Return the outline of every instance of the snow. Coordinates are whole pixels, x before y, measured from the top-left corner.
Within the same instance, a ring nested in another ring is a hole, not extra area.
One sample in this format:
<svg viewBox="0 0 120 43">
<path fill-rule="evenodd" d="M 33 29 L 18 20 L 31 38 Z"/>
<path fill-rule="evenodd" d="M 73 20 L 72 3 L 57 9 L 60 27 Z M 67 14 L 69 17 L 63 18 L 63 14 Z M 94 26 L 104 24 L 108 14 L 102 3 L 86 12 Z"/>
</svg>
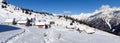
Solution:
<svg viewBox="0 0 120 43">
<path fill-rule="evenodd" d="M 111 30 L 112 28 L 110 23 L 109 23 L 111 19 L 109 19 L 105 20 L 105 21 L 108 25 Z"/>
<path fill-rule="evenodd" d="M 68 25 L 67 28 L 71 29 L 76 28 L 74 25 Z"/>
<path fill-rule="evenodd" d="M 52 26 L 51 28 L 47 29 L 39 29 L 33 26 L 31 27 L 16 26 L 14 27 L 18 27 L 22 28 L 19 30 L 11 31 L 0 33 L 0 35 L 2 35 L 4 36 L 0 36 L 1 38 L 0 39 L 2 38 L 2 40 L 0 40 L 1 41 L 2 42 L 6 41 L 6 39 L 10 37 L 9 41 L 8 39 L 7 42 L 8 43 L 81 43 L 79 42 L 84 43 L 119 43 L 120 39 L 119 40 L 120 37 L 107 33 L 99 30 L 95 30 L 97 31 L 93 34 L 87 34 L 84 32 L 80 33 L 77 31 L 70 31 L 64 27 L 58 27 Z M 90 27 L 83 25 L 84 26 L 80 25 L 84 28 L 89 28 L 90 30 Z M 47 36 L 45 36 L 46 33 Z M 61 35 L 61 36 L 58 35 L 62 34 Z M 60 40 L 59 38 L 60 36 Z M 19 31 L 21 32 L 18 32 Z"/>
<path fill-rule="evenodd" d="M 42 29 L 38 29 L 34 27 L 28 27 L 27 30 L 28 28 L 29 32 L 25 34 L 18 39 L 17 40 L 13 40 L 12 43 L 45 43 L 43 42 L 48 43 L 81 43 L 79 42 L 84 43 L 115 43 L 113 42 L 118 43 L 119 43 L 120 39 L 119 40 L 120 37 L 119 37 L 112 35 L 109 34 L 102 31 L 97 30 L 98 32 L 94 34 L 78 33 L 80 32 L 75 31 L 71 31 L 65 30 L 67 31 L 60 31 L 55 29 L 57 28 L 46 29 L 48 30 Z M 61 34 L 61 38 L 59 41 L 58 37 L 60 33 Z M 47 36 L 45 38 L 44 36 L 45 32 Z M 100 34 L 102 33 L 105 35 Z"/>
<path fill-rule="evenodd" d="M 16 23 L 27 23 L 27 21 L 19 21 Z"/>
<path fill-rule="evenodd" d="M 88 28 L 84 30 L 88 33 L 95 33 L 95 29 L 93 28 Z"/>
<path fill-rule="evenodd" d="M 46 15 L 45 17 L 45 14 L 41 14 L 35 13 L 32 12 L 32 15 L 27 14 L 23 13 L 21 9 L 20 8 L 10 4 L 9 5 L 8 7 L 4 9 L 0 8 L 1 9 L 0 12 L 0 24 L 3 23 L 4 20 L 11 21 L 6 19 L 10 18 L 9 19 L 13 18 L 17 18 L 15 19 L 19 22 L 16 23 L 24 23 L 28 22 L 25 20 L 28 18 L 36 18 L 36 20 L 42 20 L 42 22 L 35 22 L 35 25 L 41 25 L 50 24 L 47 22 L 52 21 L 56 22 L 55 23 L 55 25 L 51 25 L 51 28 L 45 29 L 40 29 L 35 26 L 31 26 L 29 27 L 17 25 L 12 25 L 8 27 L 2 27 L 1 25 L 0 30 L 0 43 L 119 43 L 120 39 L 120 37 L 116 36 L 112 34 L 107 33 L 96 29 L 97 30 L 93 30 L 96 28 L 92 28 L 86 25 L 77 23 L 72 23 L 74 24 L 73 26 L 69 26 L 72 21 L 73 20 L 67 20 L 63 17 L 59 18 L 55 13 L 53 16 Z M 78 28 L 81 30 L 85 30 L 87 32 L 81 32 L 81 33 L 75 30 L 71 31 L 70 30 L 66 28 L 66 26 L 71 27 L 77 26 L 75 27 Z M 79 19 L 85 19 L 89 17 L 91 15 L 93 14 L 91 13 L 87 13 L 90 14 L 90 15 L 87 15 L 81 14 L 80 18 L 77 14 L 77 16 L 78 17 L 74 16 L 77 20 L 77 18 Z M 92 32 L 96 32 L 93 34 L 88 34 L 86 33 L 90 33 Z M 3 28 L 3 30 L 5 29 L 8 31 L 1 31 Z M 18 10 L 14 10 L 14 8 L 20 9 Z M 7 26 L 9 25 L 4 25 Z M 58 27 L 57 25 L 58 23 Z M 12 12 L 14 13 L 11 13 Z M 14 28 L 15 27 L 17 28 Z"/>
<path fill-rule="evenodd" d="M 48 22 L 35 22 L 35 25 L 41 25 L 50 24 Z"/>
<path fill-rule="evenodd" d="M 3 0 L 0 0 L 1 3 Z"/>
<path fill-rule="evenodd" d="M 14 26 L 1 25 L 0 26 L 1 30 L 0 31 L 0 43 L 5 42 L 6 42 L 12 38 L 16 35 L 24 31 L 23 29 L 19 29 Z M 8 30 L 4 30 L 2 29 L 7 29 L 8 27 Z M 12 30 L 12 28 L 13 28 L 13 29 Z M 5 31 L 7 32 L 4 32 Z"/>
<path fill-rule="evenodd" d="M 78 30 L 81 30 L 82 31 L 86 29 L 87 28 L 86 25 L 81 24 L 76 26 L 80 29 Z"/>
<path fill-rule="evenodd" d="M 78 15 L 71 15 L 71 17 L 72 17 L 79 20 L 85 20 L 89 18 L 89 17 L 93 15 L 92 13 L 82 13 Z"/>
<path fill-rule="evenodd" d="M 13 19 L 6 19 L 5 22 L 13 22 Z"/>
<path fill-rule="evenodd" d="M 0 17 L 0 24 L 4 22 L 5 20 L 5 18 L 1 16 Z"/>
</svg>

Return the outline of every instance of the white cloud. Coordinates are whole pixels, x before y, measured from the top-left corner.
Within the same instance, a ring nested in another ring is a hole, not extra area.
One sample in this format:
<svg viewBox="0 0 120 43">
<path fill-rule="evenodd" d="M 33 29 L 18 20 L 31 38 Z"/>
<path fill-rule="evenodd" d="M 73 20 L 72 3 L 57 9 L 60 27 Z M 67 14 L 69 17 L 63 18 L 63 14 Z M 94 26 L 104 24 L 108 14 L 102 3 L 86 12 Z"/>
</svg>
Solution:
<svg viewBox="0 0 120 43">
<path fill-rule="evenodd" d="M 69 14 L 73 12 L 70 11 L 64 11 L 64 14 Z"/>
<path fill-rule="evenodd" d="M 110 6 L 108 5 L 101 5 L 103 6 L 99 9 L 104 9 L 105 10 L 110 8 Z"/>
</svg>

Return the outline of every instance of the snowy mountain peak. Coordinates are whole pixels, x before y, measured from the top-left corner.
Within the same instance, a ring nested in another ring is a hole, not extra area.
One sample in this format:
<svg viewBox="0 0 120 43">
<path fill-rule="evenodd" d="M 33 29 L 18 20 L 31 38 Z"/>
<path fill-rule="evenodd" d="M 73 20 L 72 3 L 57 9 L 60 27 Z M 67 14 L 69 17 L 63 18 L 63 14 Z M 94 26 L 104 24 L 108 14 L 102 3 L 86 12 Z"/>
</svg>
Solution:
<svg viewBox="0 0 120 43">
<path fill-rule="evenodd" d="M 93 27 L 106 31 L 111 32 L 115 34 L 120 35 L 119 32 L 120 34 L 120 32 L 117 31 L 120 31 L 118 28 L 120 24 L 120 7 L 111 7 L 108 5 L 103 5 L 102 7 L 94 12 L 92 13 L 95 15 L 91 15 L 89 19 L 88 18 L 86 23 L 93 26 Z M 116 31 L 111 31 L 114 30 Z M 93 22 L 94 22 L 94 23 L 93 24 Z M 105 29 L 102 29 L 103 28 Z"/>
<path fill-rule="evenodd" d="M 103 10 L 107 10 L 111 8 L 110 7 L 109 5 L 101 5 L 103 6 L 99 9 Z"/>
<path fill-rule="evenodd" d="M 108 5 L 103 5 L 102 7 L 96 10 L 92 13 L 85 13 L 82 15 L 83 14 L 77 15 L 72 15 L 71 17 L 75 18 L 84 22 L 86 24 L 92 27 L 97 28 L 101 30 L 102 30 L 115 34 L 120 35 L 119 32 L 120 34 L 119 26 L 120 28 L 120 7 L 111 7 Z M 77 17 L 78 17 L 79 18 L 77 18 Z M 114 30 L 116 31 L 113 31 Z"/>
<path fill-rule="evenodd" d="M 95 14 L 101 12 L 106 12 L 107 13 L 113 11 L 119 11 L 120 9 L 120 7 L 111 7 L 108 5 L 101 5 L 103 6 L 93 12 Z"/>
<path fill-rule="evenodd" d="M 91 14 L 94 14 L 89 17 L 95 17 L 96 16 L 100 18 L 108 18 L 114 15 L 114 12 L 119 11 L 120 11 L 120 7 L 111 7 L 108 5 L 103 5 L 102 7 L 96 10 L 94 10 L 96 11 Z"/>
</svg>

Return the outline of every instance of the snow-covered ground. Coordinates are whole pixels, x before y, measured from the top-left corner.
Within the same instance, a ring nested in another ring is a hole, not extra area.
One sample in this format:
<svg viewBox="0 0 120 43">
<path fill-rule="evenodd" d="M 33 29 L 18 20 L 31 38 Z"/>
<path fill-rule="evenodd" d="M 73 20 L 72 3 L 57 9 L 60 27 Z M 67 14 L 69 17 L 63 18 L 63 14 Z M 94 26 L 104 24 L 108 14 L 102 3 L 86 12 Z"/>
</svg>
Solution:
<svg viewBox="0 0 120 43">
<path fill-rule="evenodd" d="M 13 26 L 1 25 L 0 26 L 0 43 L 4 43 L 7 42 L 12 39 L 12 38 L 17 36 L 17 35 L 22 33 L 23 31 L 24 33 L 24 29 L 19 28 L 14 26 L 13 28 Z"/>
<path fill-rule="evenodd" d="M 95 33 L 93 34 L 88 34 L 85 32 L 84 31 L 80 33 L 79 31 L 74 30 L 66 29 L 66 26 L 70 25 L 72 21 L 73 20 L 67 19 L 64 18 L 66 17 L 59 17 L 56 15 L 41 14 L 33 12 L 32 13 L 31 15 L 27 14 L 26 15 L 23 11 L 22 13 L 22 9 L 19 8 L 10 4 L 6 5 L 8 7 L 6 8 L 0 8 L 0 43 L 118 43 L 120 42 L 120 38 L 119 36 L 115 36 L 115 35 L 104 32 L 96 29 Z M 55 22 L 55 25 L 52 25 L 51 28 L 46 29 L 42 28 L 44 29 L 40 28 L 36 28 L 35 26 L 25 27 L 27 26 L 13 25 L 5 25 L 4 21 L 7 19 L 14 19 L 12 18 L 16 18 L 16 21 L 18 21 L 22 19 L 31 18 L 36 18 L 36 21 L 43 21 L 41 22 L 49 21 L 51 20 Z M 88 26 L 83 24 L 79 24 L 78 22 L 74 22 L 73 25 L 74 26 L 78 27 L 76 29 L 79 27 L 79 29 L 83 29 L 82 30 L 86 29 L 90 29 L 92 28 Z M 85 15 L 81 15 L 85 18 L 86 17 Z M 4 4 L 0 2 L 0 7 L 1 5 L 2 4 Z M 18 9 L 20 10 L 14 10 L 15 8 Z M 89 16 L 89 15 L 87 16 L 88 18 Z M 77 17 L 79 17 L 78 15 Z M 94 29 L 93 27 L 92 29 Z"/>
<path fill-rule="evenodd" d="M 23 28 L 16 30 L 9 31 L 5 32 L 1 32 L 0 35 L 0 41 L 2 42 L 7 41 L 4 43 L 119 43 L 120 39 L 120 37 L 118 36 L 113 35 L 102 31 L 96 29 L 96 32 L 93 34 L 88 34 L 84 32 L 81 32 L 81 33 L 75 30 L 71 31 L 67 29 L 66 29 L 63 27 L 58 27 L 60 28 L 53 27 L 49 29 L 40 29 L 33 26 L 31 27 L 23 27 L 22 25 Z M 22 27 L 20 26 L 14 26 L 17 27 Z M 85 27 L 84 25 L 83 27 Z"/>
</svg>

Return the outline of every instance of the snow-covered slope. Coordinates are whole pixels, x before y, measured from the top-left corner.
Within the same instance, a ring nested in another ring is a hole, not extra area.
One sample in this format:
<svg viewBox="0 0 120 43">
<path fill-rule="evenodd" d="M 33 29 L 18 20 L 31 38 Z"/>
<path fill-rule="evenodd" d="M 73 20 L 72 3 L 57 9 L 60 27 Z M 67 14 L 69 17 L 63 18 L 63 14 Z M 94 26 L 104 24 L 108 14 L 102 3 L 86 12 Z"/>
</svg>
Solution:
<svg viewBox="0 0 120 43">
<path fill-rule="evenodd" d="M 89 17 L 93 15 L 92 13 L 82 13 L 79 15 L 71 15 L 71 17 L 79 20 L 85 20 L 89 18 Z"/>
<path fill-rule="evenodd" d="M 25 19 L 24 20 L 28 18 L 28 19 L 35 18 L 36 21 L 41 21 L 39 20 L 44 21 L 55 21 L 57 23 L 61 22 L 59 23 L 63 25 L 68 25 L 73 21 L 70 19 L 65 18 L 65 16 L 60 15 L 56 15 L 45 12 L 37 12 L 32 10 L 20 8 L 13 5 L 9 4 L 5 2 L 0 3 L 3 5 L 1 5 L 2 7 L 0 8 L 1 10 L 0 11 L 0 15 L 1 19 L 0 17 L 1 22 L 4 22 L 5 19 L 11 19 L 15 18 L 16 20 L 16 21 L 21 20 Z"/>
<path fill-rule="evenodd" d="M 21 29 L 17 27 L 13 26 L 1 25 L 0 26 L 0 43 L 4 43 L 16 36 L 21 33 L 24 32 L 24 29 Z M 3 32 L 4 31 L 6 32 Z"/>
<path fill-rule="evenodd" d="M 90 24 L 94 25 L 92 24 L 97 25 L 93 27 L 99 28 L 99 29 L 111 32 L 115 34 L 119 34 L 120 30 L 119 29 L 120 19 L 120 15 L 119 17 L 120 13 L 120 8 L 118 7 L 113 7 L 111 8 L 107 5 L 102 6 L 99 10 L 98 10 L 93 13 L 96 13 L 94 14 L 98 16 L 95 16 L 94 15 L 89 18 L 90 19 L 92 19 L 88 21 L 88 24 Z M 95 23 L 92 23 L 93 22 Z M 102 26 L 101 27 L 101 25 L 102 25 Z M 103 29 L 103 28 L 104 28 L 105 29 Z M 113 31 L 114 30 L 116 31 Z"/>
<path fill-rule="evenodd" d="M 84 23 L 88 25 L 100 29 L 100 30 L 103 30 L 108 32 L 112 32 L 114 34 L 120 35 L 119 32 L 120 32 L 119 25 L 120 24 L 120 7 L 111 7 L 109 5 L 103 5 L 101 8 L 98 9 L 94 12 L 93 13 L 88 13 L 88 14 L 86 14 L 87 16 L 83 16 L 83 15 L 81 15 L 77 17 L 81 17 L 80 19 L 79 18 L 76 19 L 83 21 Z M 84 17 L 84 19 L 82 19 Z M 82 17 L 81 16 L 82 16 Z M 114 31 L 115 30 L 115 31 Z"/>
<path fill-rule="evenodd" d="M 97 32 L 93 34 L 86 34 L 85 32 L 79 33 L 78 31 L 74 30 L 75 31 L 70 31 L 67 29 L 64 28 L 66 27 L 56 27 L 58 28 L 54 27 L 53 27 L 49 29 L 41 29 L 34 27 L 27 27 L 19 26 L 13 26 L 16 27 L 22 28 L 17 30 L 11 31 L 0 33 L 1 36 L 0 41 L 4 43 L 81 43 L 79 42 L 84 43 L 119 43 L 120 39 L 119 40 L 120 37 L 118 36 L 113 35 L 102 31 L 96 29 Z M 89 26 L 83 26 L 80 28 L 86 28 Z M 4 35 L 4 36 L 1 35 L 5 34 Z M 57 38 L 61 37 L 60 38 L 60 39 Z"/>
<path fill-rule="evenodd" d="M 0 2 L 0 7 L 1 5 L 0 10 L 0 43 L 119 43 L 120 39 L 120 37 L 119 37 L 115 35 L 104 32 L 96 29 L 96 31 L 94 34 L 86 34 L 88 33 L 85 31 L 83 31 L 88 29 L 89 32 L 91 29 L 95 30 L 95 28 L 93 28 L 83 24 L 81 24 L 75 19 L 68 16 L 65 16 L 52 14 L 45 12 L 38 12 L 31 10 L 17 7 L 13 5 L 9 4 L 4 1 L 5 2 Z M 35 26 L 28 26 L 30 27 L 25 26 L 15 25 L 11 25 L 9 26 L 4 24 L 4 21 L 7 19 L 13 19 L 14 17 L 16 21 L 22 20 L 26 20 L 27 18 L 29 19 L 34 18 L 36 19 L 32 22 L 40 21 L 45 22 L 54 21 L 55 23 L 56 24 L 50 26 L 52 27 L 47 29 L 38 28 Z M 72 25 L 76 27 L 75 29 L 69 29 L 65 27 L 70 25 Z M 83 30 L 81 33 L 80 29 L 82 29 Z M 0 0 L 1 1 L 3 0 Z M 60 25 L 57 25 L 58 24 Z"/>
</svg>

